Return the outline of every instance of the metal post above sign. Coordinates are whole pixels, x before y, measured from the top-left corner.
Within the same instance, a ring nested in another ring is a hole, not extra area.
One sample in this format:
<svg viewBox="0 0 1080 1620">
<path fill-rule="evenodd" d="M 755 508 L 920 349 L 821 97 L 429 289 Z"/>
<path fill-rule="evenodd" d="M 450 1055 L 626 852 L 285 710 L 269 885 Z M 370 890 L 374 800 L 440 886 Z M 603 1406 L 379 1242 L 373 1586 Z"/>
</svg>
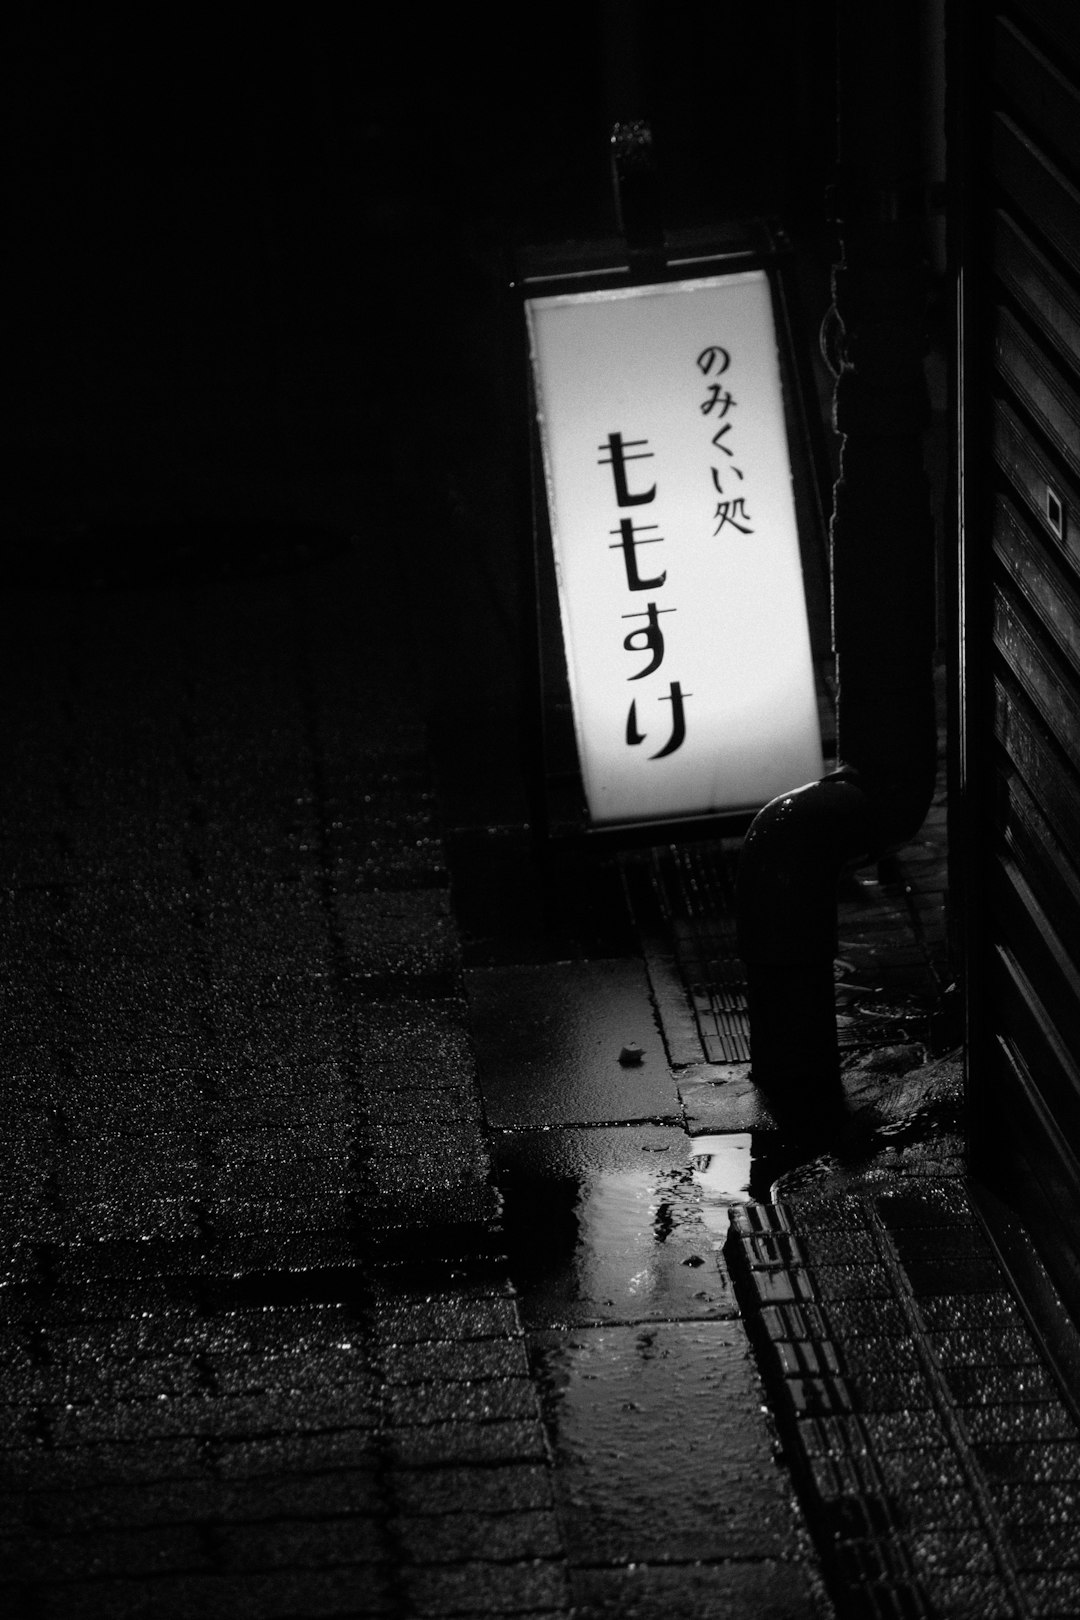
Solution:
<svg viewBox="0 0 1080 1620">
<path fill-rule="evenodd" d="M 671 263 L 668 278 L 643 284 L 617 274 L 568 276 L 522 285 L 545 523 L 587 828 L 625 828 L 751 814 L 778 794 L 822 775 L 823 758 L 782 360 L 772 278 L 762 258 L 736 252 L 717 262 Z"/>
</svg>

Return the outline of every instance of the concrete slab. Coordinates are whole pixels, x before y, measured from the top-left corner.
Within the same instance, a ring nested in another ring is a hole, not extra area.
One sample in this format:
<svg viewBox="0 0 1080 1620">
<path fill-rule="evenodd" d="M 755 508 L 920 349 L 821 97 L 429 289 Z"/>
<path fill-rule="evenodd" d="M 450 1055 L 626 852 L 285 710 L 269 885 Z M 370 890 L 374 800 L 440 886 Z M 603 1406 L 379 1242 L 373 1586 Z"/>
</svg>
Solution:
<svg viewBox="0 0 1080 1620">
<path fill-rule="evenodd" d="M 818 1606 L 805 1568 L 775 1560 L 725 1560 L 719 1563 L 648 1565 L 635 1562 L 619 1569 L 585 1569 L 572 1572 L 571 1582 L 578 1613 L 592 1620 L 632 1616 L 637 1620 L 704 1620 L 763 1620 L 814 1620 L 828 1611 Z"/>
<path fill-rule="evenodd" d="M 753 1085 L 749 1063 L 713 1064 L 700 1063 L 684 1068 L 678 1073 L 678 1087 L 688 1130 L 693 1134 L 709 1132 L 741 1132 L 753 1130 L 775 1130 L 776 1126 L 757 1088 Z"/>
<path fill-rule="evenodd" d="M 465 975 L 488 1124 L 497 1129 L 578 1124 L 600 1124 L 680 1117 L 678 1093 L 667 1063 L 643 965 L 635 960 L 608 959 L 582 962 L 520 965 L 469 970 Z M 628 1047 L 633 1061 L 619 1060 Z"/>
<path fill-rule="evenodd" d="M 530 1335 L 530 1347 L 555 1452 L 556 1501 L 570 1565 L 689 1562 L 730 1558 L 793 1559 L 797 1556 L 796 1520 L 787 1479 L 773 1464 L 773 1437 L 761 1408 L 762 1392 L 741 1322 L 697 1322 L 607 1326 Z"/>
</svg>

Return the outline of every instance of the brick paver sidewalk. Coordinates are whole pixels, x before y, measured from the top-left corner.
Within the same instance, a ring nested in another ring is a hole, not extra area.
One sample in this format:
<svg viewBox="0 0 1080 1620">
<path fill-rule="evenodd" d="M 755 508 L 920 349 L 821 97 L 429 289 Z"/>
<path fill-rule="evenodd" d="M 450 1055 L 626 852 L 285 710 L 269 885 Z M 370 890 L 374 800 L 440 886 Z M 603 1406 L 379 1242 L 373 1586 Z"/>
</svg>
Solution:
<svg viewBox="0 0 1080 1620">
<path fill-rule="evenodd" d="M 0 1608 L 9 1616 L 244 1616 L 564 1612 L 567 1592 L 545 1445 L 516 1309 L 495 1239 L 495 1212 L 410 649 L 364 619 L 373 563 L 345 558 L 313 572 L 169 589 L 8 595 L 0 637 L 4 687 L 0 953 L 3 957 L 0 1098 L 6 1144 L 3 1213 Z M 380 611 L 393 626 L 393 582 L 378 581 Z"/>
</svg>

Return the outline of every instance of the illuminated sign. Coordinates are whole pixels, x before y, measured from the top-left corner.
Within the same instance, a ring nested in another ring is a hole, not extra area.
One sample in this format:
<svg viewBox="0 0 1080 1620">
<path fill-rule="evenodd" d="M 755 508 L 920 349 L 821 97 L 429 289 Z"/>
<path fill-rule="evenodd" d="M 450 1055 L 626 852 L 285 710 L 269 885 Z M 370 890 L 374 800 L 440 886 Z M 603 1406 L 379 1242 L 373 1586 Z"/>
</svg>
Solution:
<svg viewBox="0 0 1080 1620">
<path fill-rule="evenodd" d="M 822 775 L 821 743 L 770 284 L 763 270 L 525 300 L 561 620 L 581 771 L 590 821 L 597 826 L 756 809 L 776 795 Z"/>
</svg>

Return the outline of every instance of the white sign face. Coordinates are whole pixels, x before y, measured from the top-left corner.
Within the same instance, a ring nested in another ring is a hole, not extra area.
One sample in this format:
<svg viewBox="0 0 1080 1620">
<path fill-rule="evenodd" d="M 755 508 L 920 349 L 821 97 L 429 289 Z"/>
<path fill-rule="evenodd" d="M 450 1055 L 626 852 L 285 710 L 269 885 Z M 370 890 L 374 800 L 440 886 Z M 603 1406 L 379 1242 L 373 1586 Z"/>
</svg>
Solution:
<svg viewBox="0 0 1080 1620">
<path fill-rule="evenodd" d="M 526 304 L 562 624 L 588 813 L 594 824 L 640 822 L 752 808 L 823 773 L 821 744 L 770 288 L 763 270 L 687 281 L 527 300 Z"/>
</svg>

